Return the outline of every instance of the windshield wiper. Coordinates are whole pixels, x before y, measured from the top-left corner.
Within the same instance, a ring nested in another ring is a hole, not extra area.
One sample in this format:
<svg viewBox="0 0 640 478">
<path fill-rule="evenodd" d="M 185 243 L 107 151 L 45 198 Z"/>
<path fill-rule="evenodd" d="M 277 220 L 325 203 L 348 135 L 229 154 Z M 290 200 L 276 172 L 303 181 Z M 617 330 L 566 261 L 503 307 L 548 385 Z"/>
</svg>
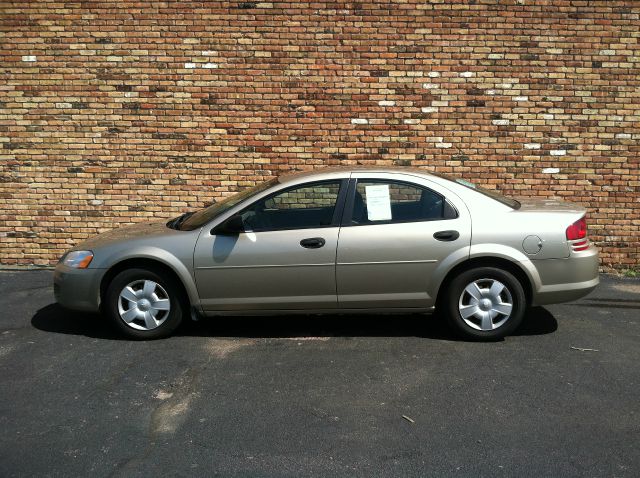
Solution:
<svg viewBox="0 0 640 478">
<path fill-rule="evenodd" d="M 167 224 L 167 226 L 173 229 L 179 229 L 180 225 L 187 219 L 192 215 L 195 213 L 193 212 L 187 212 L 174 219 L 170 220 Z"/>
</svg>

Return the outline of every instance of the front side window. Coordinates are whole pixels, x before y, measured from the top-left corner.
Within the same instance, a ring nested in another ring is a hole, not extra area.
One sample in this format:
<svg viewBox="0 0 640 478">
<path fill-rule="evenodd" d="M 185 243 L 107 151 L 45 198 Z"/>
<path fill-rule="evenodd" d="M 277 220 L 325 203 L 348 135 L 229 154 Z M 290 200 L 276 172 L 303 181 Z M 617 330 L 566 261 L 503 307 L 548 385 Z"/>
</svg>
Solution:
<svg viewBox="0 0 640 478">
<path fill-rule="evenodd" d="M 299 186 L 280 192 L 259 201 L 252 205 L 241 213 L 246 230 L 256 231 L 299 229 L 331 226 L 334 221 L 334 215 L 340 189 L 341 181 L 327 181 Z"/>
<path fill-rule="evenodd" d="M 270 188 L 278 183 L 278 179 L 273 179 L 256 185 L 252 188 L 246 189 L 236 194 L 227 197 L 217 202 L 206 208 L 190 214 L 179 224 L 179 230 L 193 230 L 201 227 L 218 216 L 224 213 L 241 202 Z"/>
<path fill-rule="evenodd" d="M 413 184 L 402 182 L 382 180 L 358 180 L 353 201 L 353 209 L 351 221 L 351 225 L 405 222 L 411 222 L 437 220 L 455 217 L 455 211 L 441 195 L 429 189 Z"/>
</svg>

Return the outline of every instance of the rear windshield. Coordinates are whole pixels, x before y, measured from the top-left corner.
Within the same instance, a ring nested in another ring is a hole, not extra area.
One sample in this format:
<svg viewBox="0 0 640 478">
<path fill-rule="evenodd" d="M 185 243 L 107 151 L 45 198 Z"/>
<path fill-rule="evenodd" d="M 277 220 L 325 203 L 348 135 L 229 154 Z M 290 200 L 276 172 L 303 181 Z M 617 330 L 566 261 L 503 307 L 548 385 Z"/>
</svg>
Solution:
<svg viewBox="0 0 640 478">
<path fill-rule="evenodd" d="M 488 189 L 475 184 L 460 178 L 455 178 L 439 173 L 430 172 L 431 174 L 456 183 L 466 187 L 472 189 L 513 209 L 520 209 L 520 204 L 517 200 L 505 196 L 497 192 L 498 191 Z"/>
</svg>

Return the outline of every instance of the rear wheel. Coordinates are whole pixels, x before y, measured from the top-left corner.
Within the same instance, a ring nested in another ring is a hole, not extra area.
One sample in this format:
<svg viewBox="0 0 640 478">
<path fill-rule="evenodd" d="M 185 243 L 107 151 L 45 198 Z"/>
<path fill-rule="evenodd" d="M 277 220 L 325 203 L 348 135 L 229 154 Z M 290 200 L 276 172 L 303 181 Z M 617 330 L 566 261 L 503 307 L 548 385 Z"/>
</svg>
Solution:
<svg viewBox="0 0 640 478">
<path fill-rule="evenodd" d="M 129 337 L 137 339 L 155 339 L 169 336 L 180 324 L 183 316 L 184 302 L 180 288 L 173 278 L 160 271 L 141 269 L 128 269 L 116 275 L 109 285 L 106 291 L 104 309 L 106 313 L 119 330 Z"/>
<path fill-rule="evenodd" d="M 487 267 L 482 267 L 469 270 L 464 272 L 452 280 L 445 294 L 446 312 L 450 323 L 456 331 L 468 338 L 479 340 L 495 340 L 503 337 L 514 331 L 522 321 L 526 308 L 526 298 L 522 285 L 512 274 L 502 269 Z"/>
</svg>

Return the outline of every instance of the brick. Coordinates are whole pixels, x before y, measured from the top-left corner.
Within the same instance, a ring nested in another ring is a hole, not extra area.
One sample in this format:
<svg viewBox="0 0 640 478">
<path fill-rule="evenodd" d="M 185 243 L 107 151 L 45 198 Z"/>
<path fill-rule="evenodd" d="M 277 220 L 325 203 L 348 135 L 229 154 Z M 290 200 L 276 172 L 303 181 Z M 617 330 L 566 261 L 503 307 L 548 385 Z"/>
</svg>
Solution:
<svg viewBox="0 0 640 478">
<path fill-rule="evenodd" d="M 278 174 L 328 165 L 382 164 L 411 165 L 457 175 L 512 195 L 569 199 L 588 207 L 591 237 L 599 247 L 604 271 L 640 266 L 638 130 L 640 77 L 636 72 L 640 55 L 635 8 L 604 0 L 537 2 L 516 1 L 504 8 L 495 0 L 468 2 L 388 0 L 342 4 L 327 2 L 199 2 L 195 9 L 176 2 L 105 2 L 24 2 L 3 12 L 7 28 L 0 44 L 3 73 L 0 96 L 0 264 L 53 264 L 66 247 L 99 232 L 134 222 L 163 219 L 199 207 Z"/>
</svg>

